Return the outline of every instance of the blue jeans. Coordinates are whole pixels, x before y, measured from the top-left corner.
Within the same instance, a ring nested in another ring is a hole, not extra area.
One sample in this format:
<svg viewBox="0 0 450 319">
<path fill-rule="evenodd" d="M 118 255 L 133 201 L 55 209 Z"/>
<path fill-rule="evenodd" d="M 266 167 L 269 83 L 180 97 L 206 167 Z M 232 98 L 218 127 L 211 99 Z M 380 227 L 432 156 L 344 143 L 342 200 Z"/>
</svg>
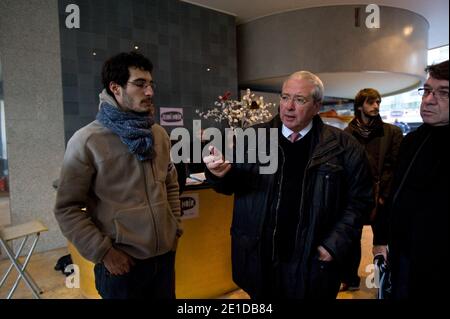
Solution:
<svg viewBox="0 0 450 319">
<path fill-rule="evenodd" d="M 131 268 L 130 272 L 122 275 L 111 275 L 104 265 L 101 263 L 96 264 L 94 268 L 96 288 L 103 299 L 137 299 L 141 298 L 152 299 L 175 299 L 175 273 L 174 269 L 175 263 L 175 252 L 167 252 L 169 253 L 143 260 L 134 259 L 135 265 Z"/>
</svg>

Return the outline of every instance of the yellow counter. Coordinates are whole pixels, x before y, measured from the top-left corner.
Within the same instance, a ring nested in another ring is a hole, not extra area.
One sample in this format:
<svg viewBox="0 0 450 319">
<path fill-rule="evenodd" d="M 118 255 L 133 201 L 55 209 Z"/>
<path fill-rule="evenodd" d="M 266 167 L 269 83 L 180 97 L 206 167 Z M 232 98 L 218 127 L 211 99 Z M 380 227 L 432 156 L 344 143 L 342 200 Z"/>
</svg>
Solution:
<svg viewBox="0 0 450 319">
<path fill-rule="evenodd" d="M 184 234 L 180 239 L 177 251 L 175 268 L 176 274 L 176 298 L 215 298 L 237 288 L 231 277 L 231 254 L 230 231 L 233 203 L 233 197 L 219 194 L 208 188 L 206 189 L 190 190 L 185 191 L 182 196 L 198 195 L 199 216 L 183 220 Z M 95 288 L 93 268 L 94 264 L 83 258 L 76 250 L 73 245 L 69 244 L 69 248 L 74 264 L 78 265 L 80 270 L 80 288 L 83 295 L 87 298 L 100 298 Z"/>
</svg>

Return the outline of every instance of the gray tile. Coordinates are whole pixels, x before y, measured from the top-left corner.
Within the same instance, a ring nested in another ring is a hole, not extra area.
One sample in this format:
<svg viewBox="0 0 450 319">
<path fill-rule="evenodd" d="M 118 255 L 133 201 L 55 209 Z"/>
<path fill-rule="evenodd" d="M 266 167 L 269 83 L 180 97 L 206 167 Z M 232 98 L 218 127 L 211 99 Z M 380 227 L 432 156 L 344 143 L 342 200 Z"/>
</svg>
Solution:
<svg viewBox="0 0 450 319">
<path fill-rule="evenodd" d="M 76 72 L 77 74 L 77 60 L 75 59 L 70 59 L 66 58 L 66 53 L 63 53 L 62 56 L 62 62 L 61 60 L 62 68 L 62 72 L 71 73 L 75 74 Z"/>
<path fill-rule="evenodd" d="M 120 42 L 119 38 L 112 37 L 108 37 L 107 40 L 107 46 L 108 52 L 113 52 L 115 53 L 120 51 Z"/>
<path fill-rule="evenodd" d="M 129 52 L 133 50 L 134 45 L 132 40 L 130 39 L 120 39 L 120 50 L 123 52 Z"/>
<path fill-rule="evenodd" d="M 128 39 L 132 39 L 132 29 L 129 27 L 121 27 L 120 30 L 120 34 L 121 38 Z M 127 23 L 124 25 L 131 25 L 131 23 Z"/>
<path fill-rule="evenodd" d="M 79 61 L 78 66 L 78 73 L 83 74 L 91 74 L 92 72 L 92 58 L 89 54 L 87 58 L 79 58 L 78 61 Z"/>
<path fill-rule="evenodd" d="M 63 73 L 62 76 L 63 85 L 66 86 L 71 86 L 75 87 L 78 86 L 78 79 L 77 74 L 71 73 Z"/>
<path fill-rule="evenodd" d="M 108 38 L 103 34 L 94 34 L 92 37 L 93 40 L 92 45 L 95 48 L 106 50 L 108 47 Z"/>
<path fill-rule="evenodd" d="M 76 46 L 79 47 L 91 47 L 92 45 L 92 34 L 88 32 L 77 31 L 76 38 Z"/>
<path fill-rule="evenodd" d="M 78 100 L 78 88 L 76 87 L 68 87 L 64 86 L 63 89 L 63 98 L 64 102 L 77 102 Z"/>
<path fill-rule="evenodd" d="M 145 17 L 139 16 L 134 16 L 133 21 L 133 27 L 137 29 L 145 29 L 146 24 L 146 20 Z"/>
<path fill-rule="evenodd" d="M 79 113 L 79 106 L 77 102 L 65 102 L 64 105 L 64 114 L 67 115 L 78 115 Z"/>
</svg>

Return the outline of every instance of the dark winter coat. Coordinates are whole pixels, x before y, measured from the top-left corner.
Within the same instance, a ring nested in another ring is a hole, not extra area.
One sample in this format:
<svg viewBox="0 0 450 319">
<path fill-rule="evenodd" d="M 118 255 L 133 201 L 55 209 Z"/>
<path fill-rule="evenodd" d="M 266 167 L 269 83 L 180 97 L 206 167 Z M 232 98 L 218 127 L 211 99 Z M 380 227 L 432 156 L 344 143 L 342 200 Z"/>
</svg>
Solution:
<svg viewBox="0 0 450 319">
<path fill-rule="evenodd" d="M 342 263 L 353 241 L 357 240 L 364 216 L 369 213 L 373 205 L 372 182 L 363 148 L 353 137 L 336 128 L 324 124 L 318 115 L 313 119 L 311 156 L 306 168 L 303 183 L 300 206 L 298 231 L 295 240 L 295 251 L 290 265 L 292 280 L 290 289 L 294 298 L 304 298 L 308 289 L 308 278 L 313 257 L 321 244 L 331 254 L 337 266 Z M 226 194 L 234 194 L 234 209 L 231 229 L 232 243 L 232 269 L 234 281 L 252 296 L 258 295 L 263 285 L 261 240 L 263 226 L 268 210 L 272 205 L 268 200 L 277 201 L 281 194 L 273 194 L 274 183 L 278 181 L 283 171 L 283 160 L 280 161 L 276 174 L 259 174 L 259 164 L 233 164 L 231 169 L 224 178 L 219 179 L 206 171 L 208 179 L 216 191 Z M 280 128 L 282 124 L 278 115 L 271 121 L 258 127 Z M 279 145 L 279 152 L 283 151 Z"/>
<path fill-rule="evenodd" d="M 450 283 L 446 274 L 449 257 L 448 243 L 449 237 L 449 164 L 448 141 L 449 126 L 434 127 L 424 124 L 415 131 L 407 135 L 401 144 L 398 167 L 395 176 L 392 194 L 389 203 L 389 214 L 390 233 L 388 242 L 390 250 L 389 257 L 392 268 L 392 277 L 395 298 L 429 298 L 444 297 L 439 292 Z"/>
<path fill-rule="evenodd" d="M 353 135 L 365 148 L 367 152 L 373 178 L 374 191 L 374 195 L 376 206 L 368 223 L 372 222 L 376 219 L 377 211 L 383 208 L 379 203 L 380 197 L 384 200 L 388 197 L 391 189 L 400 146 L 403 136 L 401 129 L 394 125 L 386 123 L 382 123 L 377 133 L 372 137 L 368 139 L 362 139 L 353 126 L 350 125 L 344 130 Z M 376 233 L 376 224 L 374 230 Z M 376 243 L 376 238 L 374 242 Z"/>
</svg>

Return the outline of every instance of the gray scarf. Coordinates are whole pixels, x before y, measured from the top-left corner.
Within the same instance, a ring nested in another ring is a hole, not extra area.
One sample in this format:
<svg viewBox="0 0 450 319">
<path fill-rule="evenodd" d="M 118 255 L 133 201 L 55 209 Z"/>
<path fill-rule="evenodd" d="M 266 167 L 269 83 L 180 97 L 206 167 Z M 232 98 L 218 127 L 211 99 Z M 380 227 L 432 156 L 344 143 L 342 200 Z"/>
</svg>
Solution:
<svg viewBox="0 0 450 319">
<path fill-rule="evenodd" d="M 148 113 L 126 112 L 120 110 L 117 105 L 114 99 L 104 90 L 100 95 L 100 102 L 99 111 L 96 118 L 103 126 L 109 129 L 119 136 L 121 140 L 128 148 L 131 154 L 135 154 L 140 161 L 152 159 L 154 154 L 153 147 L 153 135 L 151 129 L 152 125 L 155 123 L 153 117 Z"/>
</svg>

